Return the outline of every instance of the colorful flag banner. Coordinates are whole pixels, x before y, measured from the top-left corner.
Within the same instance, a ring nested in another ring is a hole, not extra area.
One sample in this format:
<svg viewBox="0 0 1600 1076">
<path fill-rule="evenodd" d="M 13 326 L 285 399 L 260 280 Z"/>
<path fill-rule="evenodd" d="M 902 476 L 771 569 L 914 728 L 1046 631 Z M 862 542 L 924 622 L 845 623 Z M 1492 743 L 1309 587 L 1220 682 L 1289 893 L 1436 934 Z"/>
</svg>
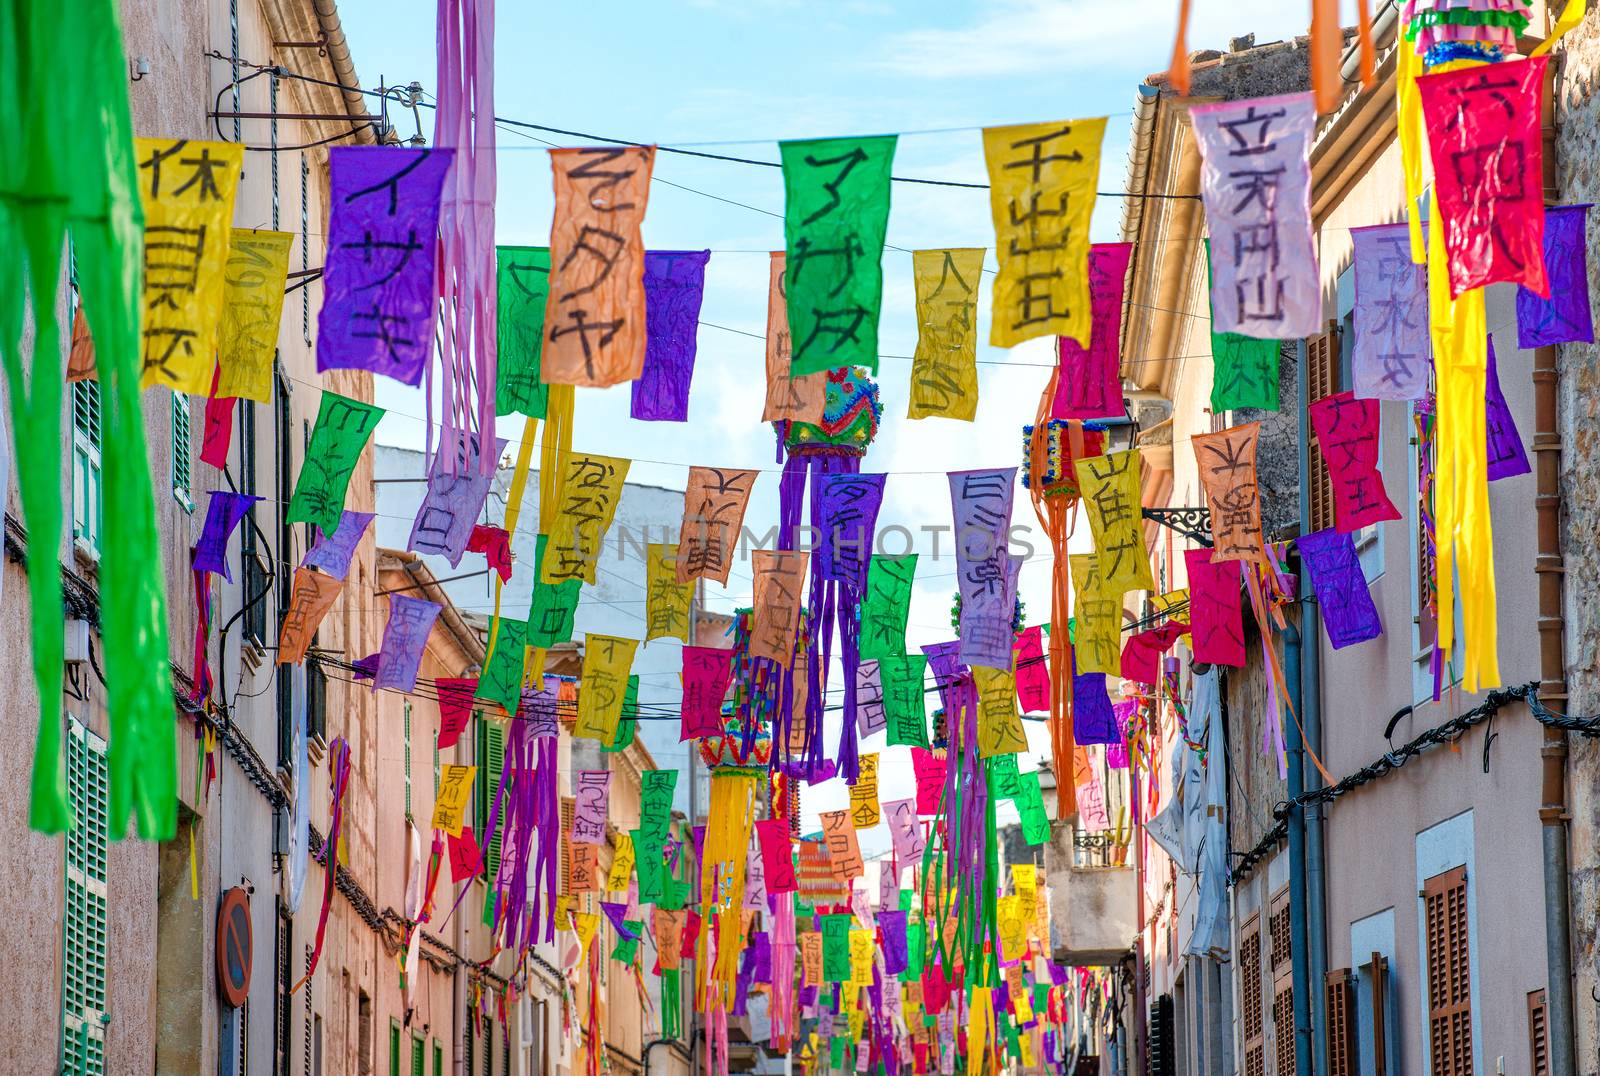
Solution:
<svg viewBox="0 0 1600 1076">
<path fill-rule="evenodd" d="M 380 408 L 324 390 L 321 396 L 317 419 L 285 518 L 285 522 L 308 522 L 314 524 L 325 534 L 335 531 L 340 523 L 345 495 L 351 475 L 373 431 L 385 412 Z"/>
<path fill-rule="evenodd" d="M 1315 335 L 1322 325 L 1322 304 L 1311 218 L 1310 150 L 1316 127 L 1316 110 L 1310 93 L 1192 105 L 1189 112 L 1201 160 L 1200 191 L 1216 256 L 1212 286 L 1213 330 L 1267 339 L 1297 339 Z"/>
<path fill-rule="evenodd" d="M 880 822 L 880 810 L 878 796 L 878 753 L 865 753 L 859 756 L 859 769 L 856 781 L 848 787 L 850 810 L 853 825 L 857 830 L 875 827 Z"/>
<path fill-rule="evenodd" d="M 770 256 L 768 306 L 765 345 L 766 392 L 762 416 L 762 422 L 799 421 L 815 424 L 820 422 L 825 408 L 826 371 L 791 378 L 792 338 L 789 330 L 785 279 L 786 255 L 784 251 L 773 251 Z"/>
<path fill-rule="evenodd" d="M 1077 673 L 1118 673 L 1122 616 L 1121 593 L 1107 584 L 1104 576 L 1105 558 L 1098 554 L 1073 554 L 1068 557 L 1073 588 L 1077 596 L 1074 641 Z"/>
<path fill-rule="evenodd" d="M 678 774 L 677 770 L 645 771 L 641 779 L 640 830 L 659 842 L 667 836 Z"/>
<path fill-rule="evenodd" d="M 745 876 L 745 890 L 740 910 L 769 911 L 768 899 L 769 895 L 765 879 L 765 869 L 760 847 L 751 845 L 746 851 Z"/>
<path fill-rule="evenodd" d="M 976 665 L 971 672 L 978 690 L 978 741 L 980 758 L 986 758 L 1027 750 L 1027 742 L 1020 716 L 1017 712 L 1015 698 L 1015 679 L 1011 672 Z"/>
<path fill-rule="evenodd" d="M 843 983 L 850 979 L 850 939 L 852 916 L 846 912 L 819 916 L 820 930 L 822 938 L 823 978 L 824 982 Z"/>
<path fill-rule="evenodd" d="M 526 645 L 544 649 L 572 640 L 576 610 L 583 582 L 581 578 L 575 578 L 556 584 L 542 582 L 544 557 L 550 540 L 541 533 L 535 541 L 534 580 L 529 617 L 526 628 Z"/>
<path fill-rule="evenodd" d="M 522 688 L 529 629 L 528 622 L 502 616 L 492 649 L 480 674 L 474 697 L 496 702 L 508 716 L 516 714 L 522 702 Z"/>
<path fill-rule="evenodd" d="M 981 247 L 914 251 L 913 266 L 918 335 L 911 374 L 908 418 L 917 419 L 934 416 L 970 421 L 974 420 L 979 392 L 976 365 L 976 305 L 985 252 Z"/>
<path fill-rule="evenodd" d="M 1101 744 L 1119 744 L 1121 739 L 1106 684 L 1106 674 L 1097 672 L 1089 673 L 1075 672 L 1073 684 L 1073 727 L 1075 744 L 1080 747 Z M 1208 555 L 1202 549 L 1201 555 Z M 1225 562 L 1230 565 L 1236 562 Z"/>
<path fill-rule="evenodd" d="M 859 737 L 864 738 L 884 731 L 887 726 L 887 715 L 885 701 L 885 689 L 881 678 L 879 661 L 870 659 L 859 663 L 855 671 L 855 718 Z"/>
<path fill-rule="evenodd" d="M 680 742 L 702 737 L 714 737 L 723 735 L 722 704 L 732 677 L 733 649 L 685 645 L 682 649 L 682 693 Z"/>
<path fill-rule="evenodd" d="M 794 654 L 796 634 L 803 600 L 802 593 L 809 553 L 802 551 L 754 550 L 751 555 L 752 562 L 754 611 L 752 621 L 750 651 L 753 656 L 768 658 L 787 668 Z"/>
<path fill-rule="evenodd" d="M 690 388 L 695 364 L 699 315 L 703 298 L 706 266 L 711 252 L 707 251 L 650 251 L 645 254 L 643 284 L 646 296 L 647 324 L 646 353 L 641 375 L 633 382 L 630 414 L 635 420 L 687 422 Z"/>
<path fill-rule="evenodd" d="M 233 143 L 141 138 L 134 140 L 144 215 L 142 387 L 160 384 L 191 395 L 205 396 L 211 388 L 218 343 L 218 329 L 225 302 L 225 269 L 230 253 L 230 236 L 236 190 L 242 167 L 243 147 Z"/>
<path fill-rule="evenodd" d="M 1074 464 L 1100 565 L 1100 583 L 1107 593 L 1118 597 L 1130 590 L 1155 590 L 1155 585 L 1143 542 L 1140 486 L 1141 456 L 1138 448 L 1076 460 Z"/>
<path fill-rule="evenodd" d="M 890 205 L 890 175 L 896 144 L 895 136 L 781 142 L 780 149 L 785 187 L 786 295 L 787 320 L 792 342 L 791 376 L 801 376 L 846 366 L 863 366 L 875 373 L 878 367 L 878 324 L 882 295 L 881 263 Z"/>
<path fill-rule="evenodd" d="M 232 436 L 232 424 L 235 399 L 218 396 L 214 392 L 205 400 L 201 449 L 199 456 L 201 461 L 220 471 L 226 468 Z"/>
<path fill-rule="evenodd" d="M 1545 215 L 1543 187 L 1543 144 L 1539 119 L 1549 57 L 1543 56 L 1516 63 L 1487 65 L 1422 76 L 1416 80 L 1434 171 L 1434 207 L 1440 216 L 1452 299 L 1469 290 L 1504 281 L 1519 283 L 1542 298 L 1550 295 L 1543 254 Z"/>
<path fill-rule="evenodd" d="M 611 778 L 611 770 L 576 770 L 572 776 L 574 807 L 573 820 L 569 836 L 571 843 L 597 845 L 605 843 Z"/>
<path fill-rule="evenodd" d="M 1375 638 L 1382 633 L 1382 627 L 1357 555 L 1351 534 L 1328 529 L 1300 537 L 1296 543 L 1314 587 L 1324 626 L 1332 648 L 1339 649 Z"/>
<path fill-rule="evenodd" d="M 833 876 L 836 882 L 848 885 L 850 879 L 861 876 L 864 871 L 855 828 L 848 810 L 821 812 L 819 816 Z"/>
<path fill-rule="evenodd" d="M 1120 374 L 1121 319 L 1127 272 L 1133 248 L 1131 243 L 1093 244 L 1088 255 L 1091 332 L 1087 347 L 1068 335 L 1058 338 L 1058 363 L 1061 371 L 1050 412 L 1052 418 L 1069 420 L 1120 417 L 1125 413 Z"/>
<path fill-rule="evenodd" d="M 455 746 L 461 734 L 469 724 L 473 714 L 473 697 L 477 687 L 478 677 L 462 678 L 439 678 L 435 680 L 440 717 L 440 723 L 435 745 L 440 750 L 447 750 Z"/>
<path fill-rule="evenodd" d="M 573 737 L 594 739 L 605 745 L 614 740 L 622 713 L 629 675 L 638 645 L 638 640 L 586 633 L 582 677 L 579 686 L 577 716 L 573 731 Z"/>
<path fill-rule="evenodd" d="M 457 568 L 465 553 L 477 519 L 481 516 L 494 475 L 493 466 L 486 473 L 480 462 L 480 440 L 476 433 L 458 430 L 454 432 L 449 450 L 442 444 L 438 446 L 429 471 L 425 495 L 414 519 L 406 547 L 411 551 L 442 556 Z M 506 439 L 495 438 L 495 460 L 500 459 L 507 443 Z"/>
<path fill-rule="evenodd" d="M 641 226 L 645 213 L 655 153 L 654 146 L 551 149 L 555 202 L 550 246 L 551 268 L 540 377 L 548 384 L 604 387 L 639 378 L 646 354 L 647 306 L 643 283 L 644 259 Z"/>
<path fill-rule="evenodd" d="M 503 416 L 519 413 L 531 418 L 544 418 L 547 412 L 549 388 L 542 380 L 541 365 L 546 312 L 550 288 L 551 259 L 549 247 L 497 246 L 497 299 L 496 330 L 497 334 L 496 415 Z"/>
<path fill-rule="evenodd" d="M 684 516 L 680 532 L 676 569 L 678 582 L 687 583 L 700 578 L 713 579 L 726 586 L 752 491 L 759 471 L 695 466 L 690 469 L 684 497 Z"/>
<path fill-rule="evenodd" d="M 798 935 L 797 941 L 800 951 L 803 983 L 812 988 L 819 987 L 824 983 L 823 970 L 823 934 L 816 930 Z"/>
<path fill-rule="evenodd" d="M 469 533 L 465 552 L 483 554 L 488 568 L 494 571 L 502 585 L 510 581 L 513 571 L 510 543 L 510 535 L 504 528 L 474 523 Z"/>
<path fill-rule="evenodd" d="M 1016 468 L 951 472 L 948 476 L 954 524 L 958 582 L 961 601 L 959 657 L 963 664 L 1006 670 L 1011 668 L 1015 593 L 1010 581 L 1012 568 L 1008 545 Z"/>
<path fill-rule="evenodd" d="M 1328 396 L 1309 405 L 1310 418 L 1329 474 L 1335 500 L 1334 509 L 1336 529 L 1351 533 L 1382 521 L 1401 519 L 1401 515 L 1386 493 L 1379 467 L 1381 427 L 1379 405 L 1375 399 L 1357 399 L 1351 391 Z"/>
<path fill-rule="evenodd" d="M 214 395 L 221 398 L 241 398 L 264 402 L 271 400 L 273 363 L 276 353 L 290 250 L 294 237 L 293 233 L 235 228 L 231 229 L 217 351 L 218 378 Z"/>
<path fill-rule="evenodd" d="M 295 570 L 289 602 L 283 617 L 278 645 L 277 664 L 298 664 L 303 660 L 320 623 L 342 591 L 343 581 L 302 567 Z"/>
<path fill-rule="evenodd" d="M 1242 668 L 1246 662 L 1246 650 L 1244 640 L 1240 565 L 1234 560 L 1212 562 L 1210 549 L 1191 549 L 1184 553 L 1190 596 L 1191 643 L 1195 662 Z"/>
<path fill-rule="evenodd" d="M 793 892 L 798 888 L 793 861 L 793 849 L 788 820 L 781 818 L 757 820 L 754 825 L 762 856 L 765 882 L 769 893 L 775 895 Z"/>
<path fill-rule="evenodd" d="M 930 751 L 912 747 L 912 758 L 917 791 L 916 796 L 918 814 L 922 816 L 933 816 L 939 814 L 939 805 L 945 782 L 947 759 Z"/>
<path fill-rule="evenodd" d="M 686 910 L 668 911 L 657 907 L 652 910 L 652 929 L 655 939 L 659 964 L 663 972 L 675 971 L 680 967 L 682 942 L 688 914 Z"/>
<path fill-rule="evenodd" d="M 606 892 L 622 892 L 628 890 L 635 863 L 635 853 L 631 833 L 618 834 L 618 842 L 614 851 L 611 865 L 608 871 L 605 887 Z"/>
<path fill-rule="evenodd" d="M 1486 337 L 1487 352 L 1486 390 L 1487 478 L 1491 481 L 1531 473 L 1532 467 L 1513 416 L 1500 385 L 1493 338 Z"/>
<path fill-rule="evenodd" d="M 677 546 L 653 543 L 647 546 L 646 579 L 646 642 L 659 638 L 675 638 L 689 642 L 690 613 L 695 587 L 693 582 L 678 582 L 676 565 Z"/>
<path fill-rule="evenodd" d="M 388 615 L 380 647 L 378 663 L 372 686 L 373 690 L 388 688 L 408 693 L 414 690 L 422 655 L 429 635 L 442 609 L 441 604 L 400 594 L 390 594 Z"/>
<path fill-rule="evenodd" d="M 1518 328 L 1518 347 L 1523 350 L 1569 342 L 1593 342 L 1594 334 L 1590 292 L 1588 281 L 1586 228 L 1589 204 L 1546 207 L 1542 252 L 1550 296 L 1546 300 L 1523 285 L 1518 288 L 1515 305 Z"/>
<path fill-rule="evenodd" d="M 444 831 L 449 837 L 460 837 L 463 831 L 466 806 L 471 799 L 477 765 L 445 764 L 440 767 L 438 788 L 435 794 L 435 806 L 431 821 L 431 828 Z"/>
<path fill-rule="evenodd" d="M 477 876 L 483 869 L 482 853 L 471 826 L 463 824 L 459 834 L 447 836 L 447 844 L 452 883 L 458 884 L 468 881 Z"/>
<path fill-rule="evenodd" d="M 913 582 L 918 554 L 897 555 L 873 554 L 868 572 L 866 592 L 861 606 L 860 653 L 863 659 L 906 655 L 905 637 Z"/>
<path fill-rule="evenodd" d="M 542 559 L 540 582 L 555 585 L 578 579 L 593 586 L 597 577 L 597 564 L 604 537 L 615 516 L 631 461 L 626 459 L 588 454 L 564 454 L 559 462 L 561 479 L 547 546 Z"/>
<path fill-rule="evenodd" d="M 1190 631 L 1188 624 L 1176 621 L 1169 621 L 1159 627 L 1130 635 L 1121 655 L 1120 672 L 1123 679 L 1154 686 L 1160 682 L 1160 658 L 1175 642 L 1178 637 Z"/>
<path fill-rule="evenodd" d="M 1018 634 L 1013 650 L 1013 662 L 1019 704 L 1024 712 L 1048 711 L 1050 707 L 1050 673 L 1045 660 L 1041 625 L 1033 625 Z"/>
<path fill-rule="evenodd" d="M 233 581 L 226 557 L 227 545 L 232 534 L 251 507 L 263 498 L 225 491 L 211 491 L 206 515 L 201 534 L 194 548 L 192 566 L 195 571 L 219 574 L 229 582 Z M 4 484 L 0 482 L 0 493 L 5 493 Z"/>
<path fill-rule="evenodd" d="M 983 137 L 999 268 L 994 283 L 990 345 L 1004 348 L 1040 336 L 1068 336 L 1086 347 L 1091 343 L 1092 318 L 1088 266 L 1090 221 L 1095 201 L 1105 118 L 986 128 Z"/>
<path fill-rule="evenodd" d="M 1412 401 L 1424 398 L 1429 391 L 1430 355 L 1426 267 L 1412 262 L 1407 223 L 1399 223 L 1351 229 L 1354 283 L 1353 338 L 1351 369 L 1356 398 Z"/>
<path fill-rule="evenodd" d="M 886 475 L 841 473 L 828 475 L 814 473 L 813 484 L 819 533 L 817 553 L 813 569 L 816 579 L 841 582 L 849 592 L 860 595 L 866 590 L 877 517 L 882 505 Z"/>
<path fill-rule="evenodd" d="M 864 660 L 863 667 L 870 662 L 875 664 L 882 687 L 888 746 L 902 745 L 925 748 L 929 747 L 924 681 L 928 660 L 924 654 L 896 655 Z"/>
<path fill-rule="evenodd" d="M 346 510 L 341 512 L 337 527 L 331 532 L 319 531 L 317 539 L 302 561 L 302 566 L 315 568 L 335 578 L 343 580 L 347 576 L 351 561 L 358 545 L 376 514 Z"/>
<path fill-rule="evenodd" d="M 323 277 L 324 299 L 318 321 L 317 370 L 358 369 L 386 375 L 408 385 L 418 385 L 434 347 L 437 304 L 436 253 L 442 187 L 454 160 L 455 150 L 388 147 L 335 147 L 329 151 L 330 215 L 326 265 Z"/>
<path fill-rule="evenodd" d="M 901 865 L 920 864 L 926 847 L 926 842 L 921 829 L 916 797 L 911 797 L 887 802 L 882 805 L 884 817 L 890 831 L 896 860 Z"/>
<path fill-rule="evenodd" d="M 1265 556 L 1256 461 L 1260 430 L 1260 422 L 1251 422 L 1214 433 L 1191 435 L 1191 441 L 1210 512 L 1213 541 L 1213 560 L 1262 560 Z"/>
<path fill-rule="evenodd" d="M 1275 411 L 1279 409 L 1280 393 L 1280 345 L 1278 341 L 1251 337 L 1240 334 L 1220 331 L 1217 327 L 1217 315 L 1214 307 L 1211 311 L 1210 345 L 1213 361 L 1213 385 L 1210 399 L 1212 412 L 1217 415 L 1233 409 L 1250 408 Z M 1210 239 L 1203 242 L 1207 260 L 1208 281 L 1214 278 Z"/>
<path fill-rule="evenodd" d="M 552 686 L 536 688 L 522 688 L 516 719 L 527 721 L 529 739 L 554 739 L 560 735 L 558 713 L 560 701 L 559 688 L 546 677 L 543 682 Z M 628 704 L 625 696 L 624 713 Z"/>
</svg>

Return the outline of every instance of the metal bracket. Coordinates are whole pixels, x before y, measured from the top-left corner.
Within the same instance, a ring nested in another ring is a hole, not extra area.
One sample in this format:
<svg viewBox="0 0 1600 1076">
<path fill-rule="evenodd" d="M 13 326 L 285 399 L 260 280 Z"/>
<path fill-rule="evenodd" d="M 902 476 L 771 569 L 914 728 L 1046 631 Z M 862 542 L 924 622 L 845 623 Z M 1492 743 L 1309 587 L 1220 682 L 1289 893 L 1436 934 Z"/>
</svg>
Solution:
<svg viewBox="0 0 1600 1076">
<path fill-rule="evenodd" d="M 282 49 L 316 49 L 319 56 L 327 56 L 328 36 L 325 30 L 318 34 L 317 40 L 306 42 L 282 42 L 276 41 L 272 42 L 272 47 Z"/>
<path fill-rule="evenodd" d="M 1208 507 L 1183 507 L 1167 508 L 1142 508 L 1142 517 L 1168 528 L 1204 547 L 1212 547 L 1211 526 L 1211 515 Z"/>
</svg>

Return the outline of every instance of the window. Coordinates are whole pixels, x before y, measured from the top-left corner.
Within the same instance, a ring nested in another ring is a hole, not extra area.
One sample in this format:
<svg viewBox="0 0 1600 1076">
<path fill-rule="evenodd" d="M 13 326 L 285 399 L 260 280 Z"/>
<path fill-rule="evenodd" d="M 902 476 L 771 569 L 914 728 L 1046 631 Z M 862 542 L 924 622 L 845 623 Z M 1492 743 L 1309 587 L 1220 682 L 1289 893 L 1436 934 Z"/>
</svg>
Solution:
<svg viewBox="0 0 1600 1076">
<path fill-rule="evenodd" d="M 1150 1005 L 1149 1022 L 1147 1032 L 1147 1072 L 1152 1076 L 1176 1076 L 1174 1020 L 1174 1004 L 1172 994 L 1162 994 Z"/>
<path fill-rule="evenodd" d="M 72 483 L 74 543 L 79 552 L 97 559 L 101 535 L 102 505 L 101 470 L 102 422 L 100 388 L 95 380 L 72 382 L 73 436 L 73 476 Z"/>
<path fill-rule="evenodd" d="M 1338 391 L 1338 372 L 1337 365 L 1339 342 L 1338 333 L 1328 332 L 1308 339 L 1306 346 L 1307 403 L 1314 403 Z M 1333 488 L 1319 442 L 1309 430 L 1304 433 L 1309 440 L 1309 532 L 1316 532 L 1335 526 Z"/>
<path fill-rule="evenodd" d="M 104 1026 L 106 1018 L 108 781 L 105 741 L 71 717 L 67 746 L 67 786 L 74 823 L 65 838 L 65 858 L 62 1017 L 63 1070 L 88 1076 L 101 1076 L 105 1073 Z"/>
<path fill-rule="evenodd" d="M 565 838 L 571 831 L 575 814 L 575 797 L 560 797 L 560 816 L 561 832 L 564 836 L 561 844 L 559 868 L 560 872 L 560 892 L 566 894 L 572 893 L 570 841 Z"/>
<path fill-rule="evenodd" d="M 402 1037 L 401 1028 L 398 1020 L 391 1018 L 388 1055 L 389 1059 L 388 1070 L 389 1076 L 404 1076 L 402 1069 Z"/>
<path fill-rule="evenodd" d="M 274 1042 L 277 1061 L 274 1072 L 287 1072 L 292 1062 L 291 1046 L 292 988 L 294 984 L 293 937 L 293 916 L 284 900 L 280 896 L 277 901 L 277 927 L 275 953 L 276 981 L 275 985 Z"/>
<path fill-rule="evenodd" d="M 1262 957 L 1259 913 L 1251 916 L 1244 926 L 1239 945 L 1242 1029 L 1244 1040 L 1245 1061 L 1243 1076 L 1265 1076 L 1265 1058 L 1262 986 Z"/>
<path fill-rule="evenodd" d="M 327 677 L 320 662 L 314 659 L 305 661 L 305 668 L 307 687 L 307 714 L 308 734 L 326 744 Z M 312 643 L 316 645 L 316 635 Z"/>
<path fill-rule="evenodd" d="M 1294 1014 L 1292 921 L 1288 893 L 1286 888 L 1272 900 L 1270 918 L 1270 958 L 1272 981 L 1272 1019 L 1276 1038 L 1275 1055 L 1277 1076 L 1296 1076 L 1296 1030 Z"/>
<path fill-rule="evenodd" d="M 476 726 L 476 759 L 478 767 L 476 796 L 478 825 L 476 831 L 480 838 L 489 831 L 489 819 L 492 799 L 499 784 L 504 757 L 505 728 L 502 724 L 480 717 Z M 485 850 L 485 880 L 492 884 L 497 875 L 500 860 L 501 838 L 501 826 L 497 824 Z"/>
<path fill-rule="evenodd" d="M 469 1008 L 464 1022 L 463 1035 L 463 1046 L 464 1060 L 463 1071 L 467 1076 L 471 1076 L 474 1070 L 476 1050 L 475 1016 Z"/>
<path fill-rule="evenodd" d="M 1370 1052 L 1372 1064 L 1367 1076 L 1387 1076 L 1387 1055 L 1389 1051 L 1389 1012 L 1390 1000 L 1388 960 L 1380 953 L 1375 951 L 1370 954 L 1370 961 L 1359 969 L 1361 982 L 1366 987 L 1365 1002 L 1370 1028 L 1371 1047 Z"/>
<path fill-rule="evenodd" d="M 1530 1051 L 1530 1071 L 1533 1076 L 1549 1076 L 1548 1035 L 1546 1023 L 1546 990 L 1540 989 L 1530 992 L 1527 996 Z"/>
<path fill-rule="evenodd" d="M 435 1038 L 432 1043 L 433 1070 L 433 1076 L 445 1076 L 443 1051 L 440 1042 Z"/>
<path fill-rule="evenodd" d="M 412 1033 L 410 1076 L 426 1076 L 426 1043 L 424 1037 L 419 1033 Z"/>
<path fill-rule="evenodd" d="M 1359 1076 L 1360 1068 L 1357 1042 L 1355 980 L 1349 968 L 1327 972 L 1325 979 L 1327 1053 L 1329 1076 Z"/>
<path fill-rule="evenodd" d="M 192 494 L 192 440 L 190 406 L 188 397 L 183 393 L 175 391 L 171 393 L 171 442 L 172 452 L 171 483 L 174 498 L 186 513 L 195 510 Z"/>
<path fill-rule="evenodd" d="M 1432 1076 L 1471 1076 L 1473 1067 L 1467 877 L 1465 865 L 1425 879 L 1422 892 L 1426 963 L 1425 976 L 1431 1068 Z"/>
</svg>

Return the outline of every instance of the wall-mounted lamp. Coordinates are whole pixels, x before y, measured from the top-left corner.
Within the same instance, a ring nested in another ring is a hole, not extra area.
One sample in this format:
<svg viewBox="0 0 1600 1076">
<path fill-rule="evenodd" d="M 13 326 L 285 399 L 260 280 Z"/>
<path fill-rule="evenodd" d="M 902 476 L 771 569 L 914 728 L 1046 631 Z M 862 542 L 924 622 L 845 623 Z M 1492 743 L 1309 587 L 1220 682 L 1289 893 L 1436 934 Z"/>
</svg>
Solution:
<svg viewBox="0 0 1600 1076">
<path fill-rule="evenodd" d="M 138 82 L 151 73 L 151 62 L 149 58 L 144 56 L 138 56 L 130 62 L 130 81 Z"/>
</svg>

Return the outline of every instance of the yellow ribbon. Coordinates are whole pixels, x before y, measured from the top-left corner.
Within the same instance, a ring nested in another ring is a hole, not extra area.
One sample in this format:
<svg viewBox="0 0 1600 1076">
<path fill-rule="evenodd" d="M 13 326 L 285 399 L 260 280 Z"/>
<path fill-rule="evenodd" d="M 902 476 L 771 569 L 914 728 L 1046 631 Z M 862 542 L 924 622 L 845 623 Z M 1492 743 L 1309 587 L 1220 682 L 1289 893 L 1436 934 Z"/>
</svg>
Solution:
<svg viewBox="0 0 1600 1076">
<path fill-rule="evenodd" d="M 1538 57 L 1549 51 L 1559 39 L 1581 22 L 1585 14 L 1586 0 L 1569 0 L 1546 38 L 1530 52 L 1530 58 Z"/>
<path fill-rule="evenodd" d="M 504 522 L 504 527 L 508 536 L 508 546 L 514 541 L 531 462 L 538 421 L 535 417 L 526 417 L 511 484 Z M 501 617 L 501 604 L 503 581 L 496 572 L 494 584 L 494 604 L 489 633 L 489 640 L 485 662 L 486 667 L 493 654 Z"/>
</svg>

